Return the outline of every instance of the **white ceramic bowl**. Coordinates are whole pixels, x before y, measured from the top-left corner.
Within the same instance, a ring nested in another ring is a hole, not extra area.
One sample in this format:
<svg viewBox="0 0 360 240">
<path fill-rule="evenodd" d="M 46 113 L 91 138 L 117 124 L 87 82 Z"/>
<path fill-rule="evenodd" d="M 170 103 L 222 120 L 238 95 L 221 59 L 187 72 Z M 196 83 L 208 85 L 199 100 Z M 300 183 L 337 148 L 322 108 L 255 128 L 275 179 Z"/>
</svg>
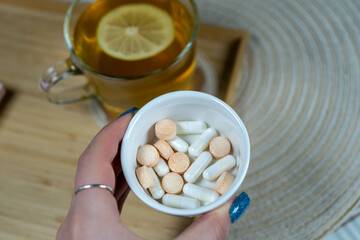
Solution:
<svg viewBox="0 0 360 240">
<path fill-rule="evenodd" d="M 222 205 L 239 190 L 240 186 L 243 181 L 247 171 L 250 159 L 250 144 L 247 131 L 243 123 L 235 111 L 223 101 L 211 95 L 205 93 L 193 91 L 178 91 L 159 96 L 148 103 L 137 112 L 131 121 L 123 138 L 121 150 L 121 162 L 123 171 L 126 179 L 131 189 L 144 203 L 157 210 L 168 214 L 180 216 L 192 216 L 199 215 L 212 210 Z M 140 185 L 135 174 L 135 170 L 137 166 L 136 156 L 139 146 L 146 144 L 151 144 L 155 143 L 156 139 L 154 131 L 154 126 L 156 122 L 165 118 L 169 118 L 173 120 L 203 120 L 210 126 L 215 128 L 220 134 L 228 138 L 232 145 L 232 154 L 237 158 L 237 165 L 232 172 L 236 177 L 233 184 L 226 193 L 213 202 L 195 209 L 180 209 L 169 207 L 153 199 Z"/>
</svg>

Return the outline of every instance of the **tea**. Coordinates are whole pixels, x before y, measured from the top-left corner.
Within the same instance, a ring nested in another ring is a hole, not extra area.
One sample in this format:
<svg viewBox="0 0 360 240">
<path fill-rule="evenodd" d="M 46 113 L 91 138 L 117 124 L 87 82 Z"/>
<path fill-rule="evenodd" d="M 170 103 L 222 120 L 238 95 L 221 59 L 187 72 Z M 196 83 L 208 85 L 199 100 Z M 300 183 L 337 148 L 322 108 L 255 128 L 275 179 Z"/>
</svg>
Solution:
<svg viewBox="0 0 360 240">
<path fill-rule="evenodd" d="M 109 113 L 115 116 L 127 109 L 134 106 L 141 107 L 149 101 L 158 96 L 172 91 L 192 89 L 195 64 L 195 39 L 198 27 L 198 15 L 194 0 L 75 0 L 71 5 L 67 13 L 64 24 L 64 35 L 67 47 L 70 53 L 70 58 L 55 63 L 45 71 L 41 79 L 40 85 L 47 99 L 51 102 L 59 104 L 72 103 L 96 97 Z M 87 79 L 85 86 L 79 86 L 73 77 L 84 74 Z"/>
<path fill-rule="evenodd" d="M 74 48 L 75 52 L 85 64 L 89 66 L 96 72 L 101 74 L 95 75 L 89 71 L 84 70 L 84 74 L 88 76 L 90 90 L 93 91 L 105 108 L 114 115 L 116 115 L 126 109 L 135 106 L 140 107 L 152 99 L 162 94 L 173 91 L 180 90 L 192 90 L 193 82 L 192 74 L 195 66 L 195 49 L 194 44 L 189 44 L 193 35 L 195 26 L 193 17 L 185 6 L 178 0 L 100 0 L 91 4 L 81 15 L 76 24 L 74 35 Z M 119 7 L 128 4 L 145 4 L 143 3 L 152 5 L 166 12 L 172 19 L 174 31 L 174 40 L 163 50 L 157 54 L 144 59 L 129 61 L 116 58 L 111 56 L 103 51 L 99 45 L 97 39 L 97 27 L 102 18 L 112 10 Z M 105 82 L 102 75 L 106 75 L 108 79 Z"/>
</svg>

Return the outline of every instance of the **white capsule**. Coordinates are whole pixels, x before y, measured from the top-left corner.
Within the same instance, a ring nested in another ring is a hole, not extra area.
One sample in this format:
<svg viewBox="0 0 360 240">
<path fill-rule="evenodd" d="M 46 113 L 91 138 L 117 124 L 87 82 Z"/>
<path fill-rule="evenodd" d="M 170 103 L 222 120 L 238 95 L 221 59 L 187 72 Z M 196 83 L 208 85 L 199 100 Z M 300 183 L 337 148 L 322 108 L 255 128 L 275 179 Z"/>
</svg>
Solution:
<svg viewBox="0 0 360 240">
<path fill-rule="evenodd" d="M 151 194 L 154 199 L 160 199 L 165 193 L 161 186 L 160 182 L 157 176 L 152 168 L 149 168 L 150 171 L 154 179 L 155 184 L 153 186 L 149 187 L 149 190 Z"/>
<path fill-rule="evenodd" d="M 202 173 L 207 166 L 209 165 L 212 160 L 212 156 L 209 152 L 205 151 L 200 154 L 200 155 L 190 166 L 186 172 L 184 174 L 184 178 L 187 182 L 191 183 L 195 182 Z"/>
<path fill-rule="evenodd" d="M 185 153 L 188 149 L 189 146 L 188 145 L 184 140 L 176 136 L 174 139 L 170 140 L 167 141 L 171 147 L 175 150 L 179 152 L 183 152 Z"/>
<path fill-rule="evenodd" d="M 201 135 L 202 134 L 191 134 L 187 135 L 181 135 L 181 138 L 185 141 L 190 145 L 196 141 Z"/>
<path fill-rule="evenodd" d="M 200 202 L 196 199 L 191 198 L 178 195 L 166 194 L 165 194 L 162 199 L 162 203 L 170 207 L 185 209 L 192 209 L 200 207 Z"/>
<path fill-rule="evenodd" d="M 208 203 L 215 201 L 219 196 L 220 195 L 216 192 L 212 190 L 202 187 L 196 185 L 194 184 L 188 183 L 184 185 L 183 189 L 183 193 L 188 196 Z"/>
<path fill-rule="evenodd" d="M 214 180 L 216 178 L 222 174 L 223 172 L 228 170 L 232 168 L 236 165 L 236 161 L 235 157 L 231 155 L 228 155 L 218 160 L 212 165 L 206 169 L 205 170 L 203 173 L 203 178 L 210 181 Z"/>
<path fill-rule="evenodd" d="M 162 177 L 163 176 L 169 172 L 169 168 L 164 159 L 160 157 L 159 160 L 158 164 L 153 167 L 156 172 L 158 175 L 158 176 Z"/>
<path fill-rule="evenodd" d="M 197 121 L 177 121 L 176 124 L 176 133 L 179 134 L 199 134 L 203 132 L 206 128 L 207 127 L 205 123 L 206 122 L 195 120 Z"/>
<path fill-rule="evenodd" d="M 211 139 L 217 135 L 216 130 L 213 128 L 207 128 L 194 143 L 190 145 L 189 149 L 188 150 L 190 155 L 194 156 L 195 157 L 199 156 L 207 147 Z"/>
<path fill-rule="evenodd" d="M 214 181 L 209 181 L 204 179 L 203 177 L 198 177 L 200 178 L 196 181 L 196 185 L 210 189 L 214 189 L 216 182 Z"/>
</svg>

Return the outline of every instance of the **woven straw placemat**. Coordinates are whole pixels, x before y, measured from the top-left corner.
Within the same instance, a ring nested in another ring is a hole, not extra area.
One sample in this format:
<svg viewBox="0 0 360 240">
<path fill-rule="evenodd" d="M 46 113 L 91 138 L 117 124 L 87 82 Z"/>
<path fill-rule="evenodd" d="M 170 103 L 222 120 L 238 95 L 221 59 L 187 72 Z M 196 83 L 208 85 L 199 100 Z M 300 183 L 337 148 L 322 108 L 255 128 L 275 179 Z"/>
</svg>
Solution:
<svg viewBox="0 0 360 240">
<path fill-rule="evenodd" d="M 341 224 L 346 215 L 359 203 L 360 197 L 360 16 L 360 1 L 352 0 L 293 1 L 277 0 L 264 1 L 260 0 L 197 0 L 202 22 L 245 30 L 251 33 L 244 62 L 242 81 L 237 94 L 235 108 L 244 122 L 249 132 L 252 147 L 250 168 L 240 191 L 246 191 L 251 198 L 251 205 L 245 215 L 232 227 L 229 239 L 314 239 L 321 238 Z"/>
</svg>

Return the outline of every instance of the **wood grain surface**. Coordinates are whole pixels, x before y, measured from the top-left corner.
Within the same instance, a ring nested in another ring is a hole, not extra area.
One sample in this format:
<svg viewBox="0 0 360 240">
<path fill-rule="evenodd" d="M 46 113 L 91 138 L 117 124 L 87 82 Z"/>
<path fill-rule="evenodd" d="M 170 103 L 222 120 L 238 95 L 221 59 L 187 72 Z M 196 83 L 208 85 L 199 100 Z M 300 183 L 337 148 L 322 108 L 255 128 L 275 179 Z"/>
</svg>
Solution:
<svg viewBox="0 0 360 240">
<path fill-rule="evenodd" d="M 65 59 L 68 55 L 62 33 L 63 22 L 69 3 L 41 0 L 1 0 L 0 5 L 0 81 L 7 87 L 7 93 L 0 107 L 0 239 L 53 239 L 60 224 L 66 215 L 73 193 L 73 182 L 78 157 L 99 129 L 96 123 L 91 116 L 86 102 L 68 105 L 53 105 L 46 101 L 38 86 L 39 77 L 46 68 L 58 60 Z M 148 239 L 169 239 L 175 236 L 191 223 L 192 219 L 166 215 L 151 209 L 130 193 L 123 210 L 122 219 L 127 226 L 137 234 Z M 213 31 L 210 37 L 201 29 L 199 41 L 202 51 L 211 50 L 217 45 L 216 51 L 211 51 L 209 56 L 217 71 L 219 79 L 230 79 L 231 64 L 223 65 L 224 61 L 234 61 L 233 47 L 239 48 L 239 37 L 242 33 L 231 31 L 225 37 L 229 42 L 220 43 Z M 227 91 L 224 82 L 220 82 L 222 88 Z M 238 70 L 233 74 L 239 74 Z"/>
</svg>

